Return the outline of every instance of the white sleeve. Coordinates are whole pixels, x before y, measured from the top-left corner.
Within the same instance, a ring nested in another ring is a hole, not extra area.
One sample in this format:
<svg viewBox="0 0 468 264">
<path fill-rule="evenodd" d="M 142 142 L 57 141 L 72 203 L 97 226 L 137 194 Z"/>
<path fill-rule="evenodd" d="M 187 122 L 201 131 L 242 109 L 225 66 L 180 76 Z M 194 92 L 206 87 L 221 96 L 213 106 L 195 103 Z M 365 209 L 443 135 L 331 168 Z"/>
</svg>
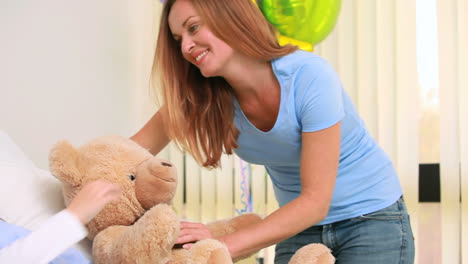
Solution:
<svg viewBox="0 0 468 264">
<path fill-rule="evenodd" d="M 31 263 L 44 264 L 48 263 L 79 241 L 87 235 L 87 230 L 78 219 L 67 210 L 63 210 L 50 218 L 37 229 L 25 237 L 16 241 L 10 245 L 0 250 L 0 263 L 6 263 L 29 264 Z"/>
</svg>

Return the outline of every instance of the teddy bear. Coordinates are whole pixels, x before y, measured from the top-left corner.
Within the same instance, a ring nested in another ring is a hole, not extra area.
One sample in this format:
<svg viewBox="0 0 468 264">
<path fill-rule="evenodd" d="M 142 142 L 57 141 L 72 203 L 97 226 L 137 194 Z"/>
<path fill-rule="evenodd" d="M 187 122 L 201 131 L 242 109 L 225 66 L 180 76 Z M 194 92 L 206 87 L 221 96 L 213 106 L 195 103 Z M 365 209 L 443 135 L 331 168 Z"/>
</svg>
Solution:
<svg viewBox="0 0 468 264">
<path fill-rule="evenodd" d="M 103 136 L 92 140 L 77 149 L 66 141 L 60 141 L 52 147 L 49 157 L 49 166 L 52 174 L 62 182 L 62 194 L 67 205 L 81 188 L 86 184 L 97 179 L 103 179 L 119 185 L 122 191 L 120 198 L 109 204 L 90 222 L 86 226 L 88 230 L 88 238 L 93 241 L 92 252 L 94 263 L 130 263 L 183 264 L 228 264 L 248 256 L 232 260 L 226 246 L 215 239 L 262 220 L 257 214 L 246 214 L 206 224 L 214 239 L 205 239 L 197 242 L 188 250 L 175 246 L 180 227 L 180 220 L 171 205 L 177 186 L 177 177 L 176 168 L 169 162 L 155 156 L 132 140 L 121 136 Z M 298 250 L 289 264 L 310 263 L 334 263 L 334 259 L 327 247 L 320 244 L 312 244 Z"/>
</svg>

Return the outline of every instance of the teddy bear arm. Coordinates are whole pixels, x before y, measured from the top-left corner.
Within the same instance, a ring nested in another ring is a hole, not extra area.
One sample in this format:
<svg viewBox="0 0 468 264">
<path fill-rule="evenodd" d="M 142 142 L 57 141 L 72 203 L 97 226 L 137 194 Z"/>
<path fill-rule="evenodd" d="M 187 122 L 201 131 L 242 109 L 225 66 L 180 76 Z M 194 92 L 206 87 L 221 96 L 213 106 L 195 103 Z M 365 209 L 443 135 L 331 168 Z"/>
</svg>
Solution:
<svg viewBox="0 0 468 264">
<path fill-rule="evenodd" d="M 95 238 L 93 245 L 93 256 L 96 264 L 119 263 L 123 264 L 142 263 L 166 264 L 169 260 L 170 255 L 167 249 L 165 250 L 154 246 L 157 244 L 149 244 L 138 240 L 138 235 L 135 235 L 133 226 L 112 226 L 101 232 Z"/>
<path fill-rule="evenodd" d="M 222 243 L 214 239 L 205 239 L 200 241 L 199 241 L 192 246 L 188 254 L 188 258 L 185 263 L 190 264 L 232 264 L 233 262 L 228 250 L 226 246 Z"/>
<path fill-rule="evenodd" d="M 118 263 L 129 264 L 137 262 L 140 263 L 148 263 L 165 264 L 168 260 L 168 256 L 167 251 L 161 250 L 158 248 L 152 248 L 150 244 L 146 244 L 142 241 L 138 241 L 138 235 L 135 234 L 133 226 L 111 226 L 98 234 L 95 238 L 93 245 L 93 257 L 96 264 Z"/>
<path fill-rule="evenodd" d="M 121 236 L 129 227 L 121 226 L 112 226 L 102 231 L 96 235 L 93 241 L 92 251 L 94 262 L 97 264 L 111 263 L 115 262 L 115 259 L 118 258 L 118 254 L 114 254 L 113 251 L 115 245 L 119 240 Z"/>
<path fill-rule="evenodd" d="M 213 239 L 204 239 L 194 244 L 190 250 L 182 249 L 173 249 L 172 253 L 171 260 L 168 264 L 232 264 L 232 260 L 228 250 L 225 245 L 218 241 Z"/>
<path fill-rule="evenodd" d="M 171 260 L 168 264 L 186 264 L 187 261 L 185 261 L 189 258 L 190 254 L 189 250 L 187 250 L 182 248 L 178 248 L 176 249 L 172 249 Z"/>
<path fill-rule="evenodd" d="M 168 205 L 162 204 L 154 207 L 148 211 L 136 222 L 130 226 L 112 226 L 100 232 L 95 238 L 93 248 L 93 254 L 95 253 L 96 260 L 109 260 L 95 263 L 135 263 L 136 259 L 140 263 L 146 263 L 165 264 L 170 260 L 171 250 L 179 233 L 179 224 L 177 216 L 173 210 Z"/>
</svg>

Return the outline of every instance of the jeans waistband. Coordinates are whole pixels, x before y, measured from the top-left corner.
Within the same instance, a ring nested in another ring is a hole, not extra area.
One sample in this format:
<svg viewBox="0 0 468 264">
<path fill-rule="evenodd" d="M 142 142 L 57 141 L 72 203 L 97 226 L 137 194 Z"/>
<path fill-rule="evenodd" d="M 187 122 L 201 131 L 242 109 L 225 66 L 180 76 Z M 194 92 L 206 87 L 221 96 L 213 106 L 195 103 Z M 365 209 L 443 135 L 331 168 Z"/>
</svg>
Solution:
<svg viewBox="0 0 468 264">
<path fill-rule="evenodd" d="M 324 227 L 327 229 L 334 226 L 347 221 L 354 218 L 350 218 L 350 219 L 343 220 L 332 223 L 327 224 L 323 225 L 315 225 L 310 227 L 303 231 L 321 231 L 325 228 Z M 396 204 L 400 205 L 404 205 L 404 200 L 403 196 L 399 196 L 401 197 L 395 202 L 390 206 L 392 206 Z M 376 212 L 381 210 L 386 209 L 384 208 L 382 209 L 376 211 Z"/>
</svg>

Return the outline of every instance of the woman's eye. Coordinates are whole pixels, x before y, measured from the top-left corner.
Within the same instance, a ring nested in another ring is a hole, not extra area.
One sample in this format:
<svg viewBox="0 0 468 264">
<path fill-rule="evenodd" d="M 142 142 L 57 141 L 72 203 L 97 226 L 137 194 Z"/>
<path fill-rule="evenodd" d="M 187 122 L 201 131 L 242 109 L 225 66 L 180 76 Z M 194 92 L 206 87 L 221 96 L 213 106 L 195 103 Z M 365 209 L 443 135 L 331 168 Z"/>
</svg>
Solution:
<svg viewBox="0 0 468 264">
<path fill-rule="evenodd" d="M 133 175 L 129 175 L 130 180 L 133 181 L 135 180 L 135 176 Z"/>
<path fill-rule="evenodd" d="M 194 32 L 199 28 L 199 25 L 198 24 L 194 24 L 189 27 L 189 31 L 193 33 Z"/>
</svg>

